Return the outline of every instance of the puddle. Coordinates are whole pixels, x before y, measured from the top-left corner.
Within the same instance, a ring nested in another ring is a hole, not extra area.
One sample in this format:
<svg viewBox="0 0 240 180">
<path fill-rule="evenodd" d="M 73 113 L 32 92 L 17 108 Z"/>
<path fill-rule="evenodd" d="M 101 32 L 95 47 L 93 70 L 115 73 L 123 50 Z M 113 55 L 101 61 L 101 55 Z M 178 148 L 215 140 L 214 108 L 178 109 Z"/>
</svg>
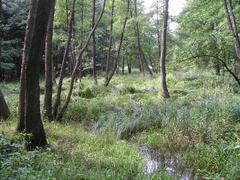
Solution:
<svg viewBox="0 0 240 180">
<path fill-rule="evenodd" d="M 162 157 L 159 153 L 152 151 L 146 147 L 140 147 L 140 153 L 141 155 L 144 159 L 146 163 L 145 162 L 144 171 L 145 175 L 149 176 L 153 173 L 160 170 L 167 172 L 167 174 L 168 174 L 177 178 L 177 179 L 184 180 L 190 180 L 191 178 L 191 173 L 185 169 L 182 169 L 181 167 L 181 163 L 179 159 L 163 156 Z"/>
</svg>

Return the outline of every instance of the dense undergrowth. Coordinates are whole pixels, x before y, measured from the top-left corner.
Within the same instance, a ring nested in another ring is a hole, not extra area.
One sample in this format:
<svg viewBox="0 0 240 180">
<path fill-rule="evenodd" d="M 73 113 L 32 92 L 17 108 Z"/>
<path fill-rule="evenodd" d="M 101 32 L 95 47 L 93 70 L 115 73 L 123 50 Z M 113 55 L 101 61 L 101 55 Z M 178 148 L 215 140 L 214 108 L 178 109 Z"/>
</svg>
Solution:
<svg viewBox="0 0 240 180">
<path fill-rule="evenodd" d="M 83 79 L 82 83 L 77 83 L 73 95 L 72 101 L 68 110 L 64 116 L 64 122 L 58 123 L 49 123 L 45 120 L 45 126 L 50 146 L 47 150 L 42 150 L 27 152 L 22 149 L 22 137 L 18 138 L 13 137 L 16 118 L 17 96 L 18 88 L 16 83 L 4 84 L 0 85 L 6 95 L 13 116 L 7 122 L 1 122 L 1 133 L 0 148 L 1 152 L 0 161 L 0 176 L 4 179 L 14 178 L 21 179 L 50 179 L 54 178 L 59 179 L 78 179 L 82 178 L 91 179 L 147 179 L 143 172 L 144 159 L 138 154 L 137 145 L 146 145 L 164 155 L 178 157 L 183 163 L 183 168 L 190 169 L 196 178 L 217 178 L 236 179 L 240 177 L 240 91 L 238 86 L 227 77 L 204 74 L 180 73 L 168 76 L 168 82 L 170 87 L 171 99 L 165 100 L 159 95 L 159 78 L 142 77 L 137 74 L 129 76 L 116 76 L 109 87 L 101 86 L 103 79 L 99 80 L 99 85 L 94 85 L 93 80 L 88 77 Z M 166 179 L 171 178 L 163 172 L 157 172 L 152 175 L 152 179 Z M 69 84 L 66 79 L 64 89 L 66 90 Z M 62 99 L 66 96 L 67 91 L 63 91 Z"/>
</svg>

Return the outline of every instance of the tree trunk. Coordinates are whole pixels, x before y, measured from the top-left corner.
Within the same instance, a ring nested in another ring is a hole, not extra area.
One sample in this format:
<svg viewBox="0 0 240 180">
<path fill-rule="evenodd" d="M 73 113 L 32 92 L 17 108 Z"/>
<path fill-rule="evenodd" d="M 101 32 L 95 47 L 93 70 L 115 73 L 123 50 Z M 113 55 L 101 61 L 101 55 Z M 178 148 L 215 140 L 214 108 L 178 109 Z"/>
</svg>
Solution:
<svg viewBox="0 0 240 180">
<path fill-rule="evenodd" d="M 160 66 L 160 85 L 161 93 L 164 98 L 168 98 L 170 97 L 167 86 L 166 79 L 166 68 L 165 63 L 166 59 L 167 43 L 167 38 L 168 20 L 168 14 L 169 0 L 162 0 L 164 1 L 163 5 L 164 4 L 163 26 L 161 42 L 161 49 Z"/>
<path fill-rule="evenodd" d="M 110 64 L 111 56 L 112 44 L 113 36 L 112 38 L 113 29 L 114 17 L 113 19 L 114 13 L 114 8 L 115 0 L 112 0 L 112 4 L 111 17 L 110 29 L 109 42 L 108 52 L 107 56 L 106 65 L 106 71 L 105 84 L 106 86 L 109 82 L 108 81 L 110 80 L 108 80 L 110 69 Z"/>
<path fill-rule="evenodd" d="M 57 116 L 59 105 L 60 107 L 61 99 L 62 87 L 64 76 L 65 67 L 69 53 L 70 46 L 72 37 L 73 17 L 74 17 L 75 8 L 75 4 L 76 0 L 74 0 L 72 6 L 71 15 L 69 23 L 68 32 L 68 38 L 66 44 L 66 45 L 62 62 L 60 74 L 58 85 L 57 92 L 56 100 L 55 100 L 53 108 L 53 118 L 56 118 Z"/>
<path fill-rule="evenodd" d="M 159 60 L 161 56 L 161 34 L 160 25 L 160 21 L 159 14 L 160 16 L 159 5 L 159 0 L 157 0 L 157 34 L 158 46 L 158 50 Z"/>
<path fill-rule="evenodd" d="M 25 120 L 24 121 L 17 124 L 23 124 L 25 133 L 31 134 L 31 137 L 26 145 L 26 149 L 30 150 L 37 147 L 44 147 L 47 143 L 46 138 L 43 126 L 41 119 L 40 108 L 40 93 L 39 82 L 40 66 L 43 54 L 44 46 L 44 40 L 46 35 L 48 20 L 51 8 L 52 0 L 32 0 L 31 2 L 25 37 L 23 56 L 22 71 L 21 85 L 20 94 L 24 96 L 24 98 L 20 97 L 20 101 L 20 105 L 25 105 L 25 107 L 20 109 L 24 110 L 23 115 L 24 119 L 19 118 L 19 121 Z M 20 128 L 20 132 L 24 131 Z M 21 101 L 25 100 L 25 102 L 21 102 Z"/>
<path fill-rule="evenodd" d="M 97 78 L 96 63 L 96 42 L 95 31 L 92 36 L 92 41 L 93 45 L 92 54 L 93 58 L 92 56 L 93 68 L 93 76 L 95 84 L 97 84 Z M 96 0 L 93 0 L 93 8 L 92 23 L 92 28 L 94 27 L 95 23 L 96 6 Z"/>
<path fill-rule="evenodd" d="M 236 72 L 239 76 L 240 72 L 240 40 L 238 28 L 235 15 L 233 11 L 233 7 L 232 0 L 223 0 L 224 4 L 225 13 L 228 21 L 229 30 L 230 30 L 236 42 L 234 47 L 236 54 L 238 58 L 237 64 L 235 68 L 237 72 Z"/>
<path fill-rule="evenodd" d="M 81 19 L 80 17 L 81 21 L 81 28 L 80 33 L 81 37 L 80 48 L 81 49 L 83 48 L 84 38 L 83 39 L 84 35 L 84 0 L 82 0 L 81 3 Z M 82 73 L 83 65 L 83 61 L 81 60 L 80 64 L 79 65 L 79 71 L 78 78 L 81 83 Z M 82 59 L 82 58 L 81 56 L 80 59 Z"/>
<path fill-rule="evenodd" d="M 131 62 L 128 60 L 127 63 L 128 69 L 128 73 L 131 74 L 132 72 Z"/>
<path fill-rule="evenodd" d="M 141 50 L 141 46 L 140 33 L 138 19 L 137 21 L 138 15 L 137 4 L 137 0 L 135 0 L 134 3 L 135 14 L 136 22 L 136 28 L 135 32 L 136 30 L 135 34 L 136 32 L 137 47 L 138 53 L 137 55 L 140 61 L 140 68 L 139 66 L 140 72 L 142 72 L 144 76 L 145 73 L 144 68 L 144 62 Z"/>
<path fill-rule="evenodd" d="M 125 68 L 124 70 L 125 66 L 125 59 L 123 55 L 122 58 L 122 75 L 124 75 L 124 72 Z"/>
<path fill-rule="evenodd" d="M 4 98 L 4 96 L 1 90 L 0 91 L 0 119 L 6 119 L 10 116 L 10 112 L 6 102 Z"/>
<path fill-rule="evenodd" d="M 53 120 L 52 111 L 52 102 L 53 84 L 53 76 L 52 78 L 53 72 L 52 68 L 53 66 L 53 60 L 52 49 L 53 43 L 52 45 L 53 31 L 54 16 L 55 8 L 55 0 L 53 0 L 51 10 L 49 17 L 47 31 L 45 49 L 45 88 L 44 107 L 44 116 L 46 116 L 50 121 Z"/>
</svg>

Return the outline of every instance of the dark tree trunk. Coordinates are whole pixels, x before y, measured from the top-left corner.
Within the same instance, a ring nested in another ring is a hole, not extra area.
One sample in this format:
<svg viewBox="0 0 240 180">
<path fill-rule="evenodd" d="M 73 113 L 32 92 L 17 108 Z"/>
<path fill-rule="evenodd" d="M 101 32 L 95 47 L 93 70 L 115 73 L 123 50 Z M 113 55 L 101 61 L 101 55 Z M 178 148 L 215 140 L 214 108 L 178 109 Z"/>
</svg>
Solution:
<svg viewBox="0 0 240 180">
<path fill-rule="evenodd" d="M 109 83 L 108 81 L 110 80 L 108 80 L 110 69 L 110 64 L 111 56 L 112 44 L 113 36 L 112 38 L 113 34 L 112 36 L 113 30 L 114 16 L 114 12 L 115 0 L 112 0 L 111 18 L 110 28 L 109 43 L 107 58 L 106 63 L 106 72 L 105 85 Z"/>
<path fill-rule="evenodd" d="M 53 64 L 52 48 L 53 44 L 52 45 L 53 31 L 54 16 L 55 8 L 55 0 L 53 0 L 51 10 L 49 17 L 47 31 L 45 49 L 45 87 L 44 106 L 44 116 L 46 116 L 50 121 L 53 120 L 52 111 L 52 102 L 53 84 L 53 76 L 52 78 L 53 72 L 53 68 L 52 70 Z"/>
<path fill-rule="evenodd" d="M 19 118 L 19 122 L 20 121 L 24 120 L 24 122 L 18 124 L 23 124 L 25 133 L 31 134 L 31 137 L 26 145 L 26 149 L 30 150 L 37 147 L 44 147 L 47 143 L 45 134 L 41 118 L 40 109 L 40 93 L 39 82 L 40 66 L 43 54 L 44 46 L 44 42 L 46 34 L 49 15 L 50 13 L 52 1 L 50 0 L 32 0 L 31 2 L 25 38 L 22 68 L 23 68 L 22 73 L 21 84 L 20 94 L 24 96 L 25 98 L 20 97 L 20 105 L 25 105 L 25 107 L 20 109 L 24 110 L 23 115 L 24 119 Z M 21 102 L 23 99 L 25 102 Z M 22 129 L 18 129 L 22 131 L 23 133 Z"/>
<path fill-rule="evenodd" d="M 164 98 L 168 98 L 170 97 L 167 86 L 166 77 L 166 68 L 165 63 L 166 59 L 167 43 L 167 38 L 168 20 L 168 14 L 169 0 L 163 0 L 164 8 L 163 27 L 161 41 L 161 49 L 160 66 L 160 85 L 161 93 Z"/>
<path fill-rule="evenodd" d="M 128 69 L 128 73 L 131 74 L 132 72 L 131 62 L 128 60 L 127 63 Z"/>
<path fill-rule="evenodd" d="M 97 84 L 97 77 L 96 62 L 96 42 L 95 31 L 92 36 L 92 41 L 93 45 L 92 54 L 93 58 L 92 56 L 93 68 L 93 77 L 96 84 Z M 92 28 L 94 27 L 95 23 L 96 6 L 96 0 L 93 0 L 93 8 L 92 23 Z"/>
<path fill-rule="evenodd" d="M 0 119 L 6 119 L 10 116 L 10 112 L 6 102 L 4 98 L 4 96 L 1 90 L 0 91 Z"/>
<path fill-rule="evenodd" d="M 57 116 L 59 105 L 60 107 L 61 100 L 62 86 L 64 77 L 64 73 L 67 60 L 69 53 L 70 46 L 72 37 L 73 19 L 75 10 L 75 1 L 77 0 L 74 0 L 72 6 L 71 15 L 69 23 L 68 32 L 68 38 L 66 44 L 66 45 L 62 62 L 60 74 L 57 90 L 57 94 L 56 99 L 54 103 L 53 110 L 53 118 L 56 118 Z"/>
<path fill-rule="evenodd" d="M 125 59 L 123 55 L 122 60 L 122 73 L 124 76 L 125 68 L 124 70 L 125 66 Z"/>
</svg>

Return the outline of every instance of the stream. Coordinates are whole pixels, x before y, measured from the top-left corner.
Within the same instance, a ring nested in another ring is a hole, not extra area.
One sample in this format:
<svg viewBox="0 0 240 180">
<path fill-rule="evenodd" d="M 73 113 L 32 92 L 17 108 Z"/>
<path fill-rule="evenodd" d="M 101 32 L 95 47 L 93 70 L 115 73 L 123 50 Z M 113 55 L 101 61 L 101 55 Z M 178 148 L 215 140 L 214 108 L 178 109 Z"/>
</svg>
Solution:
<svg viewBox="0 0 240 180">
<path fill-rule="evenodd" d="M 181 168 L 182 163 L 181 162 L 181 161 L 175 158 L 163 156 L 157 152 L 151 150 L 145 146 L 139 148 L 140 150 L 140 154 L 144 159 L 145 160 L 144 171 L 145 175 L 150 176 L 155 172 L 160 171 L 164 171 L 169 175 L 181 180 L 187 180 L 191 179 L 191 174 L 188 170 Z"/>
</svg>

